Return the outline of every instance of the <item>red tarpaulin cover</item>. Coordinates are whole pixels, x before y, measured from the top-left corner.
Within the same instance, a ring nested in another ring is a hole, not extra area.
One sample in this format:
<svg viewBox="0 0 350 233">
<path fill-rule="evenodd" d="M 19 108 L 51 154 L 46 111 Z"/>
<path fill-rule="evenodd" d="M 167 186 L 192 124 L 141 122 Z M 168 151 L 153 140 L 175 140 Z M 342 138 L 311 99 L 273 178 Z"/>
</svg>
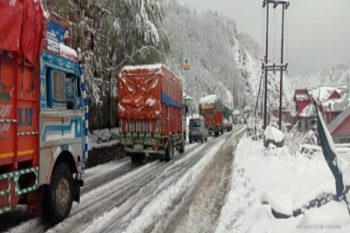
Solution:
<svg viewBox="0 0 350 233">
<path fill-rule="evenodd" d="M 44 44 L 44 29 L 45 19 L 43 14 L 43 10 L 41 6 L 41 1 L 25 0 L 0 0 L 0 49 L 10 51 L 23 53 L 28 62 L 34 65 L 37 61 L 39 53 Z"/>
</svg>

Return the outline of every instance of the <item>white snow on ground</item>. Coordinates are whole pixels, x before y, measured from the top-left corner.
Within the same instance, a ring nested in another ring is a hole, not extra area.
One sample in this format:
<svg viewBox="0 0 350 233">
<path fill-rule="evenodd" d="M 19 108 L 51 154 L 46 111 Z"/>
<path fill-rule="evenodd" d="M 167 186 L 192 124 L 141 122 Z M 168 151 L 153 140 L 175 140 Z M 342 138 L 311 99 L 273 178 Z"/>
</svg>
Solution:
<svg viewBox="0 0 350 233">
<path fill-rule="evenodd" d="M 261 199 L 259 200 L 263 203 L 269 203 L 271 207 L 279 213 L 289 216 L 292 216 L 293 214 L 293 200 L 289 195 L 277 193 L 270 193 L 267 191 L 261 195 Z"/>
<path fill-rule="evenodd" d="M 92 179 L 96 177 L 96 176 L 100 176 L 105 174 L 109 172 L 117 169 L 125 165 L 130 163 L 130 159 L 131 158 L 127 157 L 121 160 L 114 161 L 88 169 L 85 170 L 84 179 L 85 182 L 87 182 Z"/>
<path fill-rule="evenodd" d="M 180 177 L 178 181 L 164 190 L 144 208 L 141 214 L 131 222 L 125 232 L 144 232 L 148 227 L 157 222 L 157 219 L 162 216 L 167 212 L 167 209 L 171 207 L 172 203 L 182 195 L 198 180 L 198 177 L 203 171 L 207 165 L 214 157 L 226 140 L 223 138 L 205 154 L 204 153 L 203 158 L 187 171 L 184 175 Z M 113 209 L 94 221 L 84 232 L 99 232 L 99 226 L 103 226 L 105 221 L 107 221 L 114 216 L 120 207 L 118 207 Z M 183 159 L 186 159 L 192 155 L 188 155 Z M 190 154 L 196 153 L 196 150 Z M 178 164 L 181 161 L 177 161 Z"/>
<path fill-rule="evenodd" d="M 216 231 L 217 233 L 236 232 L 255 233 L 324 232 L 350 232 L 350 217 L 345 203 L 332 201 L 322 207 L 306 210 L 305 215 L 301 215 L 285 219 L 276 219 L 272 214 L 271 209 L 271 205 L 280 211 L 288 214 L 312 200 L 318 195 L 322 193 L 331 193 L 335 194 L 335 181 L 320 151 L 315 153 L 317 154 L 310 159 L 299 153 L 295 156 L 290 155 L 286 147 L 271 149 L 264 149 L 262 141 L 254 141 L 245 135 L 238 146 L 233 164 L 233 172 L 231 178 L 231 189 L 226 198 L 226 203 L 222 210 Z M 342 155 L 346 165 L 348 165 L 350 158 L 348 153 Z M 345 182 L 349 182 L 349 174 L 345 171 L 344 176 Z M 266 201 L 271 204 L 263 205 L 261 201 Z"/>
</svg>

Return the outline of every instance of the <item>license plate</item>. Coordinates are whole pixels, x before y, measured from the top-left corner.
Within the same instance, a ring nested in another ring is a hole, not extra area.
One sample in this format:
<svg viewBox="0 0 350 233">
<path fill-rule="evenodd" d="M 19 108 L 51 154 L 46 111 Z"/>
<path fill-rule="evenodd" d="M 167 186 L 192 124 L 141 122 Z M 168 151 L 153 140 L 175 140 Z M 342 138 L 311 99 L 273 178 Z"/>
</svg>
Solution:
<svg viewBox="0 0 350 233">
<path fill-rule="evenodd" d="M 134 145 L 134 149 L 137 150 L 143 150 L 143 145 L 136 144 L 138 145 Z"/>
</svg>

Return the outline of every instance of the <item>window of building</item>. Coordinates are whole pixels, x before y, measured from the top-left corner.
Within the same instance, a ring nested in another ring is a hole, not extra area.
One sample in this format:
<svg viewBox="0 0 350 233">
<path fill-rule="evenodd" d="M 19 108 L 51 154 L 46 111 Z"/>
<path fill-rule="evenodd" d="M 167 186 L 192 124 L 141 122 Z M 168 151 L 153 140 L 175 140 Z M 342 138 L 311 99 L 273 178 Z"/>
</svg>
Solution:
<svg viewBox="0 0 350 233">
<path fill-rule="evenodd" d="M 350 137 L 345 137 L 347 138 L 342 138 L 338 141 L 341 143 L 350 143 Z"/>
</svg>

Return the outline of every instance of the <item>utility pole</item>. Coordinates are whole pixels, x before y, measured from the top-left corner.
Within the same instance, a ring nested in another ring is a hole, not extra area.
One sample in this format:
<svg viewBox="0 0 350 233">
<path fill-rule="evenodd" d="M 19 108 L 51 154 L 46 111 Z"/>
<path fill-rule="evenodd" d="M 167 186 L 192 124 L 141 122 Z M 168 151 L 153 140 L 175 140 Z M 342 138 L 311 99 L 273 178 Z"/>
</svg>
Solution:
<svg viewBox="0 0 350 233">
<path fill-rule="evenodd" d="M 265 64 L 269 63 L 268 62 L 268 49 L 269 41 L 268 43 L 269 35 L 269 2 L 268 0 L 264 0 L 263 5 L 264 8 L 266 6 L 267 11 L 266 26 L 266 43 L 265 60 Z M 267 123 L 267 90 L 268 86 L 267 83 L 268 73 L 266 68 L 265 72 L 264 87 L 264 124 L 263 129 L 266 129 Z"/>
<path fill-rule="evenodd" d="M 287 9 L 289 5 L 289 2 L 286 2 L 282 4 L 282 20 L 281 45 L 281 64 L 285 63 L 284 62 L 284 25 L 285 9 Z M 282 102 L 283 90 L 283 68 L 281 68 L 280 75 L 280 96 L 279 115 L 279 127 L 280 131 L 282 127 L 282 108 L 283 100 Z"/>
<path fill-rule="evenodd" d="M 262 66 L 263 71 L 265 72 L 264 99 L 264 124 L 263 128 L 266 129 L 267 125 L 267 94 L 268 84 L 267 86 L 268 72 L 271 71 L 275 72 L 280 70 L 280 94 L 279 117 L 279 130 L 282 126 L 282 106 L 283 84 L 283 72 L 287 70 L 288 63 L 284 64 L 284 17 L 285 9 L 289 8 L 290 2 L 287 0 L 263 0 L 263 9 L 266 5 L 267 10 L 266 29 L 266 49 L 264 63 Z M 282 26 L 281 47 L 281 61 L 280 65 L 273 64 L 269 64 L 268 58 L 269 38 L 269 5 L 272 4 L 274 9 L 276 9 L 278 5 L 282 5 Z"/>
</svg>

